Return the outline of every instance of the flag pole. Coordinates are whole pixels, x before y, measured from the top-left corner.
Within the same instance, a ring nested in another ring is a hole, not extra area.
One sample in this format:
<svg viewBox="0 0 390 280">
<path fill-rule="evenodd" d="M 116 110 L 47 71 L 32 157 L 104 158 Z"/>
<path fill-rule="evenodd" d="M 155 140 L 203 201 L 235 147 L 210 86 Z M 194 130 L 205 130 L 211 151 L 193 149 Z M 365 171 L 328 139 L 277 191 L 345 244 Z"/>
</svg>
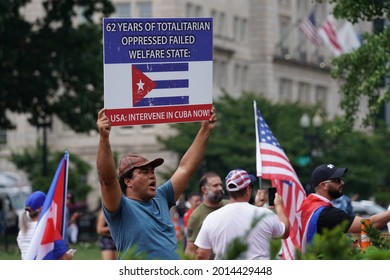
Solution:
<svg viewBox="0 0 390 280">
<path fill-rule="evenodd" d="M 256 140 L 256 175 L 259 179 L 259 189 L 262 189 L 262 183 L 261 162 L 260 148 L 259 141 L 260 141 L 259 137 L 258 118 L 257 109 L 257 105 L 256 100 L 253 101 L 254 111 L 255 128 Z"/>
</svg>

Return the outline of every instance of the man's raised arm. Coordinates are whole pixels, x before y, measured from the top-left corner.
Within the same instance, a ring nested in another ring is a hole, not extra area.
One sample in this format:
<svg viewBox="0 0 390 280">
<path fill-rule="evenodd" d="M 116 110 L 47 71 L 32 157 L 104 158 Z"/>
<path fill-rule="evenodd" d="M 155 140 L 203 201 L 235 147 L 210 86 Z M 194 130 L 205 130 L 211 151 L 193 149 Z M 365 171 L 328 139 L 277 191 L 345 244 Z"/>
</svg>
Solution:
<svg viewBox="0 0 390 280">
<path fill-rule="evenodd" d="M 217 120 L 216 115 L 212 109 L 211 115 L 208 121 L 203 121 L 201 127 L 196 136 L 193 142 L 189 148 L 180 161 L 178 168 L 173 175 L 171 179 L 172 184 L 174 191 L 175 202 L 187 186 L 191 178 L 195 172 L 204 156 L 209 137 L 212 131 L 216 124 Z"/>
<path fill-rule="evenodd" d="M 118 208 L 120 202 L 121 196 L 121 191 L 117 177 L 116 172 L 114 159 L 113 157 L 109 140 L 109 136 L 111 131 L 111 125 L 109 119 L 105 114 L 105 109 L 101 109 L 98 114 L 97 124 L 100 136 L 99 141 L 97 157 L 97 171 L 99 178 L 104 206 L 108 211 L 113 212 Z"/>
</svg>

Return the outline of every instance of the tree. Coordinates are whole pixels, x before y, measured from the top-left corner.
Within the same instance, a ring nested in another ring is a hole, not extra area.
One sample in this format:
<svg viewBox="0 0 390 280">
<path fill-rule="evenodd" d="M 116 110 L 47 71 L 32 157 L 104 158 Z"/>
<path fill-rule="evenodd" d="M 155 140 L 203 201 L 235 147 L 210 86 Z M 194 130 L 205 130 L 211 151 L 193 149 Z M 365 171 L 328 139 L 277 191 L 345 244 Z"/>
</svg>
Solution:
<svg viewBox="0 0 390 280">
<path fill-rule="evenodd" d="M 58 152 L 48 153 L 48 173 L 53 176 L 42 176 L 42 161 L 40 160 L 42 157 L 42 146 L 38 143 L 37 148 L 33 150 L 29 149 L 24 149 L 24 151 L 20 153 L 12 153 L 11 160 L 17 167 L 27 173 L 33 187 L 33 191 L 40 190 L 46 193 L 48 191 L 59 163 L 64 154 L 63 152 Z M 91 186 L 87 184 L 87 176 L 91 169 L 90 164 L 86 162 L 76 155 L 70 154 L 69 159 L 68 186 L 68 191 L 73 192 L 79 200 L 85 200 L 88 193 L 92 190 Z"/>
<path fill-rule="evenodd" d="M 224 176 L 232 169 L 237 168 L 242 168 L 253 174 L 256 174 L 256 156 L 255 127 L 253 101 L 256 100 L 258 106 L 275 136 L 281 144 L 292 163 L 296 161 L 297 157 L 306 153 L 308 146 L 304 141 L 303 132 L 299 127 L 299 120 L 304 111 L 314 112 L 314 110 L 301 107 L 296 104 L 282 104 L 272 105 L 268 100 L 250 93 L 244 93 L 240 98 L 233 98 L 226 93 L 214 103 L 218 119 L 218 123 L 210 138 L 206 152 L 204 161 L 199 168 L 199 172 L 192 178 L 189 190 L 197 190 L 197 183 L 201 175 L 205 171 L 216 171 L 224 180 Z M 157 139 L 164 145 L 166 149 L 176 152 L 180 158 L 185 152 L 194 138 L 199 127 L 199 123 L 179 123 L 171 126 L 178 131 L 176 136 L 163 139 L 161 137 Z M 298 166 L 297 165 L 296 172 L 304 170 Z"/>
<path fill-rule="evenodd" d="M 242 168 L 253 174 L 256 174 L 256 151 L 253 100 L 257 100 L 257 106 L 268 125 L 288 157 L 303 186 L 309 185 L 311 172 L 315 166 L 325 163 L 333 163 L 337 166 L 344 166 L 349 168 L 346 178 L 346 184 L 344 191 L 349 194 L 359 193 L 361 200 L 375 195 L 377 200 L 388 204 L 390 192 L 390 177 L 385 166 L 390 166 L 390 159 L 388 155 L 390 151 L 390 132 L 383 126 L 374 129 L 372 134 L 355 131 L 346 132 L 342 134 L 330 135 L 328 132 L 339 120 L 325 121 L 319 132 L 318 148 L 322 151 L 318 156 L 312 157 L 308 165 L 299 165 L 298 158 L 309 155 L 311 151 L 311 147 L 299 125 L 299 121 L 304 111 L 313 117 L 317 107 L 303 107 L 297 104 L 273 104 L 267 100 L 251 93 L 245 93 L 237 99 L 226 94 L 214 103 L 218 119 L 218 123 L 210 138 L 203 163 L 195 176 L 191 179 L 190 186 L 187 192 L 197 190 L 198 181 L 203 172 L 212 170 L 220 174 L 222 179 L 232 168 Z M 179 123 L 171 126 L 179 132 L 174 136 L 157 139 L 166 149 L 177 153 L 179 157 L 183 155 L 193 140 L 199 127 L 199 123 Z M 169 178 L 172 171 L 164 177 Z"/>
<path fill-rule="evenodd" d="M 14 0 L 10 1 L 2 1 L 0 5 L 0 38 L 2 38 L 0 45 L 0 74 L 1 78 L 0 87 L 0 126 L 4 129 L 15 127 L 5 112 L 28 113 L 30 123 L 35 126 L 39 126 L 39 120 L 48 116 L 56 115 L 76 132 L 87 132 L 95 127 L 96 112 L 103 106 L 102 33 L 101 26 L 92 22 L 95 17 L 107 16 L 113 12 L 113 6 L 109 0 L 50 0 L 42 1 L 44 16 L 31 22 L 24 19 L 20 11 L 32 0 Z M 82 11 L 82 16 L 78 17 L 78 11 Z M 77 24 L 78 19 L 82 24 Z"/>
<path fill-rule="evenodd" d="M 383 27 L 383 32 L 364 33 L 364 42 L 361 47 L 351 53 L 344 54 L 332 61 L 333 68 L 331 73 L 332 77 L 340 79 L 342 83 L 340 90 L 342 94 L 341 108 L 345 111 L 345 117 L 339 125 L 333 127 L 334 133 L 351 130 L 355 124 L 359 105 L 361 99 L 367 99 L 369 113 L 364 118 L 363 126 L 375 125 L 379 113 L 383 110 L 384 106 L 390 99 L 390 89 L 385 81 L 389 79 L 390 69 L 390 29 L 388 25 Z M 390 20 L 390 0 L 375 0 L 371 1 L 361 0 L 329 0 L 334 6 L 333 14 L 337 18 L 342 18 L 354 23 L 361 21 L 372 21 L 380 18 Z"/>
</svg>

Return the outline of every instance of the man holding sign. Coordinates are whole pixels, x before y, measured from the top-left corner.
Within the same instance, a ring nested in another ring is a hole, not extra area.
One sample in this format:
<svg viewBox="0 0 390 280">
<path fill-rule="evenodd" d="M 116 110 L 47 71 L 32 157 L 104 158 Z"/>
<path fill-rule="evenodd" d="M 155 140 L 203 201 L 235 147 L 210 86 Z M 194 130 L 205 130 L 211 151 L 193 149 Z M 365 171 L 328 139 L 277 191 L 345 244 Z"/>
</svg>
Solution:
<svg viewBox="0 0 390 280">
<path fill-rule="evenodd" d="M 97 169 L 101 186 L 104 214 L 119 253 L 119 258 L 124 259 L 135 256 L 127 256 L 130 249 L 135 249 L 136 255 L 146 254 L 146 259 L 178 259 L 176 233 L 170 215 L 169 210 L 185 189 L 203 158 L 210 134 L 216 124 L 217 118 L 213 111 L 208 121 L 203 121 L 201 127 L 192 144 L 182 158 L 177 169 L 168 181 L 157 187 L 154 169 L 162 164 L 164 160 L 160 158 L 150 161 L 139 155 L 129 154 L 122 157 L 119 163 L 118 170 L 119 182 L 115 169 L 115 164 L 109 139 L 111 128 L 111 121 L 105 113 L 105 108 L 98 113 L 97 125 L 99 130 L 100 136 L 97 158 Z"/>
</svg>

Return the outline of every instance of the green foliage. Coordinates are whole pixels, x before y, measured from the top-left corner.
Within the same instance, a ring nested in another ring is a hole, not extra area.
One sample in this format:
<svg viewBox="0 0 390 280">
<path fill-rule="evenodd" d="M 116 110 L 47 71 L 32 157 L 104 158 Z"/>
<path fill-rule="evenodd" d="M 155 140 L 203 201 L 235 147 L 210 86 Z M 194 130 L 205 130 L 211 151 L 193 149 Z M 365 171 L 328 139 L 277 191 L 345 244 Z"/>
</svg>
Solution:
<svg viewBox="0 0 390 280">
<path fill-rule="evenodd" d="M 295 161 L 297 156 L 308 153 L 309 149 L 308 144 L 304 142 L 303 132 L 299 127 L 299 120 L 302 114 L 307 111 L 313 115 L 314 109 L 307 109 L 295 104 L 288 104 L 272 105 L 268 100 L 250 93 L 244 93 L 238 98 L 234 98 L 226 94 L 214 103 L 218 119 L 218 123 L 210 138 L 203 163 L 199 168 L 199 172 L 192 178 L 188 192 L 196 190 L 200 176 L 205 171 L 216 171 L 223 179 L 231 169 L 238 168 L 242 168 L 255 175 L 256 167 L 256 159 L 255 122 L 254 116 L 253 101 L 257 100 L 257 106 L 273 132 L 275 136 L 281 144 L 291 161 Z M 175 135 L 164 139 L 159 136 L 158 141 L 164 145 L 165 149 L 176 152 L 180 158 L 186 151 L 192 142 L 200 126 L 199 123 L 180 123 L 171 126 L 179 132 Z M 169 172 L 165 175 L 167 178 L 173 173 Z"/>
<path fill-rule="evenodd" d="M 147 254 L 146 252 L 137 252 L 137 246 L 135 245 L 131 247 L 130 247 L 128 251 L 126 253 L 123 258 L 119 257 L 122 259 L 129 260 L 144 260 L 148 259 Z"/>
<path fill-rule="evenodd" d="M 353 246 L 352 240 L 346 235 L 342 232 L 346 225 L 340 225 L 330 230 L 325 229 L 323 234 L 315 234 L 312 244 L 308 244 L 307 247 L 306 252 L 303 254 L 297 250 L 296 255 L 297 253 L 296 259 L 305 260 L 350 260 L 357 259 L 356 255 L 358 252 L 357 248 Z"/>
<path fill-rule="evenodd" d="M 313 240 L 313 243 L 308 245 L 305 253 L 303 255 L 301 252 L 297 251 L 296 259 L 301 260 L 379 260 L 381 259 L 386 260 L 390 259 L 389 245 L 389 241 L 383 238 L 380 231 L 370 225 L 367 230 L 367 234 L 369 237 L 372 245 L 364 250 L 361 250 L 359 246 L 355 245 L 359 242 L 352 237 L 355 237 L 348 234 L 344 234 L 343 230 L 346 226 L 342 224 L 330 230 L 326 230 L 321 234 L 316 234 Z"/>
<path fill-rule="evenodd" d="M 298 157 L 310 155 L 311 147 L 310 143 L 304 136 L 304 132 L 299 126 L 299 119 L 305 111 L 313 118 L 316 108 L 306 108 L 296 104 L 272 104 L 264 98 L 245 92 L 241 97 L 235 98 L 225 95 L 214 103 L 218 118 L 218 123 L 210 138 L 203 163 L 199 168 L 199 172 L 191 179 L 190 187 L 185 192 L 196 191 L 200 176 L 203 172 L 212 170 L 218 173 L 223 178 L 232 168 L 243 168 L 254 175 L 256 171 L 256 159 L 255 126 L 253 106 L 253 100 L 257 100 L 257 106 L 275 136 L 283 148 L 294 168 L 301 182 L 305 186 L 309 181 L 312 170 L 316 165 L 328 162 L 349 168 L 346 178 L 344 192 L 350 195 L 359 193 L 361 199 L 365 199 L 375 195 L 376 199 L 387 206 L 390 193 L 390 176 L 384 166 L 390 166 L 390 159 L 387 155 L 390 151 L 390 132 L 384 125 L 378 125 L 371 134 L 355 131 L 335 135 L 329 134 L 330 129 L 339 123 L 339 119 L 329 122 L 325 122 L 319 131 L 309 131 L 310 134 L 318 132 L 318 138 L 315 145 L 323 154 L 312 158 L 307 166 L 298 165 Z M 167 150 L 174 151 L 181 157 L 191 144 L 199 128 L 200 123 L 183 123 L 171 125 L 179 132 L 175 135 L 164 139 L 158 138 Z M 171 171 L 164 175 L 167 179 L 172 173 Z"/>
<path fill-rule="evenodd" d="M 333 11 L 334 15 L 339 18 L 344 18 L 354 23 L 358 22 L 358 19 L 366 21 L 369 21 L 377 17 L 381 17 L 385 15 L 389 15 L 389 8 L 390 8 L 388 0 L 374 0 L 370 1 L 364 0 L 329 0 L 330 3 L 335 5 Z"/>
<path fill-rule="evenodd" d="M 390 29 L 388 24 L 381 33 L 375 34 L 364 33 L 364 42 L 361 47 L 351 53 L 342 55 L 332 61 L 333 68 L 331 75 L 341 81 L 341 86 L 340 90 L 342 94 L 341 108 L 345 111 L 345 117 L 338 126 L 335 126 L 331 129 L 333 134 L 352 130 L 356 122 L 359 111 L 359 105 L 362 98 L 367 100 L 368 104 L 368 114 L 364 117 L 363 126 L 375 125 L 378 118 L 378 114 L 383 110 L 385 103 L 390 100 L 390 89 L 388 85 L 384 87 L 385 80 L 388 76 L 390 72 Z M 333 12 L 336 18 L 346 19 L 354 23 L 361 21 L 371 21 L 378 18 L 390 17 L 390 0 L 376 0 L 372 1 L 360 0 L 331 0 L 330 2 L 335 5 Z"/>
<path fill-rule="evenodd" d="M 333 162 L 338 166 L 344 166 L 350 168 L 345 177 L 346 184 L 344 190 L 348 194 L 359 193 L 361 199 L 366 199 L 375 194 L 388 191 L 390 183 L 388 173 L 381 167 L 390 164 L 386 151 L 389 151 L 388 142 L 390 140 L 388 131 L 376 130 L 374 134 L 370 135 L 362 132 L 346 132 L 327 139 L 324 149 L 326 152 L 323 158 L 324 162 Z"/>
<path fill-rule="evenodd" d="M 92 18 L 107 16 L 113 12 L 113 7 L 110 0 L 68 0 L 60 1 L 52 0 L 42 1 L 42 5 L 44 17 L 37 19 L 32 22 L 25 20 L 21 15 L 21 10 L 32 0 L 21 0 L 19 1 L 2 1 L 0 5 L 0 35 L 2 39 L 0 45 L 0 75 L 2 79 L 0 86 L 0 127 L 5 128 L 10 128 L 14 126 L 6 114 L 7 110 L 18 113 L 27 113 L 31 124 L 37 126 L 40 119 L 46 115 L 56 115 L 76 132 L 87 132 L 95 127 L 96 113 L 103 105 L 102 32 L 100 25 L 92 22 Z M 76 20 L 82 24 L 75 24 Z"/>
<path fill-rule="evenodd" d="M 43 176 L 42 172 L 43 158 L 41 145 L 38 145 L 36 149 L 32 150 L 28 149 L 24 149 L 22 153 L 12 153 L 11 160 L 18 168 L 26 172 L 32 184 L 34 190 L 40 190 L 46 193 L 49 189 L 53 178 L 59 163 L 64 154 L 63 152 L 54 152 L 52 153 L 48 152 L 47 160 L 48 174 L 50 176 Z M 68 186 L 68 191 L 73 192 L 76 196 L 77 200 L 85 200 L 88 193 L 92 190 L 91 186 L 87 184 L 87 177 L 92 167 L 86 162 L 76 155 L 70 154 L 69 159 Z"/>
<path fill-rule="evenodd" d="M 382 237 L 381 232 L 377 229 L 371 224 L 367 224 L 364 219 L 360 221 L 363 224 L 364 230 L 367 234 L 367 236 L 369 236 L 370 241 L 372 245 L 373 246 L 379 249 L 388 250 L 389 250 L 389 245 L 390 247 L 389 241 Z"/>
</svg>

